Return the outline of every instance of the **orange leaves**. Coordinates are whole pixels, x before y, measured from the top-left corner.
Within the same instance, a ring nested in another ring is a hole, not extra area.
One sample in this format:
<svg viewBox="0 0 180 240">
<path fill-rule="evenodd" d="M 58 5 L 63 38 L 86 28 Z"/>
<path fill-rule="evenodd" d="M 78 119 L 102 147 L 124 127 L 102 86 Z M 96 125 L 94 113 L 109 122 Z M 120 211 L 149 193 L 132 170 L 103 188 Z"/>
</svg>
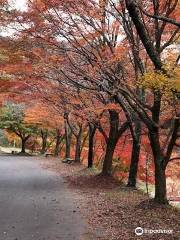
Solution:
<svg viewBox="0 0 180 240">
<path fill-rule="evenodd" d="M 52 54 L 54 55 L 50 55 L 48 58 L 49 61 L 53 64 L 60 64 L 58 63 L 63 64 L 65 59 L 64 58 L 64 57 L 57 54 Z"/>
<path fill-rule="evenodd" d="M 27 73 L 31 74 L 32 72 L 32 65 L 27 63 L 28 64 L 19 64 L 21 65 L 17 64 L 19 65 L 13 64 L 9 64 L 2 67 L 1 66 L 1 70 L 6 72 L 8 74 L 15 74 L 15 76 L 18 72 L 22 74 L 24 73 L 25 74 L 29 74 Z"/>
<path fill-rule="evenodd" d="M 109 103 L 105 105 L 103 109 L 106 110 L 116 110 L 117 112 L 121 111 L 121 109 L 119 105 L 114 103 Z"/>
<path fill-rule="evenodd" d="M 47 10 L 47 8 L 45 2 L 46 1 L 40 0 L 33 0 L 32 3 L 35 7 L 36 8 L 40 11 L 42 12 Z"/>
<path fill-rule="evenodd" d="M 114 49 L 114 53 L 109 61 L 109 64 L 117 64 L 117 63 L 125 60 L 126 62 L 127 56 L 127 48 L 122 44 L 118 44 L 116 48 Z"/>
<path fill-rule="evenodd" d="M 45 56 L 44 51 L 40 48 L 33 48 L 32 50 L 32 54 L 37 57 L 41 59 L 43 59 Z"/>
<path fill-rule="evenodd" d="M 106 12 L 106 8 L 108 1 L 106 0 L 99 0 L 100 15 L 100 19 L 104 25 L 105 22 Z"/>
<path fill-rule="evenodd" d="M 25 122 L 29 124 L 37 124 L 37 126 L 49 129 L 59 128 L 61 124 L 62 126 L 63 124 L 63 117 L 60 115 L 58 113 L 52 106 L 49 106 L 41 102 L 35 103 L 30 107 L 26 109 L 25 116 Z M 53 115 L 53 119 L 52 117 Z"/>
</svg>

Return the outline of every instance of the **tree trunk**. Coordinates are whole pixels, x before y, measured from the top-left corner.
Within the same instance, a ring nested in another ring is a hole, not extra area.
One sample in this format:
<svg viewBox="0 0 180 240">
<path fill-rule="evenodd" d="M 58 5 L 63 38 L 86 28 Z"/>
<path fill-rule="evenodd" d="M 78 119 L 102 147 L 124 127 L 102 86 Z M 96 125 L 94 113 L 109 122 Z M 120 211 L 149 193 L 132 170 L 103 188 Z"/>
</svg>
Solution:
<svg viewBox="0 0 180 240">
<path fill-rule="evenodd" d="M 162 204 L 168 204 L 166 188 L 166 180 L 165 169 L 162 168 L 161 164 L 157 164 L 158 161 L 159 163 L 159 159 L 156 159 L 155 162 L 156 162 L 155 165 L 155 196 L 154 198 L 155 202 Z"/>
<path fill-rule="evenodd" d="M 154 160 L 155 172 L 155 196 L 154 198 L 155 202 L 162 204 L 166 204 L 168 203 L 167 198 L 166 186 L 166 182 L 165 167 L 163 166 L 163 162 L 164 158 L 163 154 L 162 154 L 159 142 L 159 133 L 157 129 L 153 129 L 155 130 L 149 132 L 149 138 L 152 150 Z"/>
<path fill-rule="evenodd" d="M 106 150 L 106 151 L 103 164 L 102 175 L 105 176 L 110 176 L 112 173 L 112 168 L 113 156 L 117 142 L 117 140 L 112 137 L 110 138 L 109 139 L 107 143 Z"/>
<path fill-rule="evenodd" d="M 102 175 L 110 175 L 112 174 L 112 170 L 113 156 L 117 143 L 119 139 L 122 135 L 128 128 L 129 126 L 129 122 L 127 121 L 122 124 L 120 128 L 119 127 L 119 113 L 114 110 L 109 110 L 110 120 L 110 128 L 109 135 L 106 141 L 106 151 L 103 164 Z"/>
<path fill-rule="evenodd" d="M 129 173 L 128 182 L 127 186 L 130 187 L 136 187 L 137 174 L 138 168 L 139 158 L 140 154 L 140 150 L 141 132 L 141 126 L 140 122 L 137 122 L 135 128 L 135 136 L 133 138 L 133 143 L 132 150 L 131 161 Z"/>
<path fill-rule="evenodd" d="M 96 127 L 92 124 L 90 122 L 89 127 L 89 142 L 88 157 L 88 168 L 92 168 L 93 166 L 94 149 L 94 136 L 96 131 Z"/>
<path fill-rule="evenodd" d="M 135 140 L 133 140 L 133 144 L 132 151 L 131 161 L 129 173 L 128 182 L 127 186 L 130 187 L 136 187 L 136 183 L 138 167 L 140 151 L 140 143 Z"/>
<path fill-rule="evenodd" d="M 62 139 L 62 137 L 60 133 L 59 134 L 59 130 L 57 130 L 56 141 L 56 143 L 54 151 L 54 156 L 56 156 L 56 158 L 59 154 L 60 150 L 60 146 Z"/>
<path fill-rule="evenodd" d="M 115 148 L 119 138 L 118 136 L 119 120 L 119 115 L 116 111 L 112 110 L 109 110 L 110 120 L 110 128 L 109 135 L 107 141 L 106 151 L 103 164 L 102 175 L 111 175 L 112 169 L 113 156 Z"/>
<path fill-rule="evenodd" d="M 46 151 L 47 145 L 48 131 L 46 130 L 41 130 L 42 145 L 41 150 L 41 154 L 44 154 Z"/>
<path fill-rule="evenodd" d="M 26 152 L 25 149 L 27 140 L 30 138 L 30 135 L 29 135 L 25 137 L 23 135 L 21 138 L 21 153 L 25 153 Z"/>
<path fill-rule="evenodd" d="M 21 153 L 25 153 L 26 151 L 25 152 L 26 139 L 25 138 L 21 138 Z"/>
<path fill-rule="evenodd" d="M 139 10 L 139 9 L 138 5 L 136 1 L 129 0 L 125 0 L 127 9 L 131 18 L 136 28 L 138 34 L 146 50 L 146 51 L 154 65 L 157 70 L 162 70 L 162 64 L 159 55 L 154 46 L 150 38 L 145 26 L 141 17 L 141 13 Z"/>
<path fill-rule="evenodd" d="M 81 126 L 78 134 L 76 137 L 76 142 L 75 157 L 75 162 L 80 162 L 81 152 L 81 146 L 82 132 L 82 128 Z"/>
<path fill-rule="evenodd" d="M 65 122 L 65 141 L 66 143 L 65 156 L 66 159 L 70 158 L 71 148 L 72 133 L 72 132 L 68 125 L 66 119 Z"/>
</svg>

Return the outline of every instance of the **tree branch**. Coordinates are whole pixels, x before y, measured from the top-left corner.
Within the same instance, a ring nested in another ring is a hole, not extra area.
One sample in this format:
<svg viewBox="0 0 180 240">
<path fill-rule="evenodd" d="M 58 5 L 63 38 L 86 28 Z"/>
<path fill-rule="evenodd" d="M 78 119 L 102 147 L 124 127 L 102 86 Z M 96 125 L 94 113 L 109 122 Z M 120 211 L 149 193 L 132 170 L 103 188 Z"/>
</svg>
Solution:
<svg viewBox="0 0 180 240">
<path fill-rule="evenodd" d="M 142 12 L 147 16 L 151 18 L 166 22 L 170 24 L 172 24 L 180 28 L 180 22 L 178 22 L 175 20 L 170 18 L 164 17 L 166 16 L 152 15 L 147 13 L 146 11 L 142 10 L 142 9 L 141 7 Z"/>
</svg>

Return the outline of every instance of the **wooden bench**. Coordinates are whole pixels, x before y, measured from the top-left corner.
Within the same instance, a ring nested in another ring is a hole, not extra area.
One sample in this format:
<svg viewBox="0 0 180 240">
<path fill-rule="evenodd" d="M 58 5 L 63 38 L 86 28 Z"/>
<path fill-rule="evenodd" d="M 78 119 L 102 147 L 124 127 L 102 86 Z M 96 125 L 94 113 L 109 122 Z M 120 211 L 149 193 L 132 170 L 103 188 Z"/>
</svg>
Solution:
<svg viewBox="0 0 180 240">
<path fill-rule="evenodd" d="M 74 160 L 69 158 L 65 158 L 67 159 L 62 160 L 63 163 L 70 164 L 74 162 Z"/>
<path fill-rule="evenodd" d="M 45 153 L 45 157 L 52 156 L 53 156 L 53 153 Z"/>
</svg>

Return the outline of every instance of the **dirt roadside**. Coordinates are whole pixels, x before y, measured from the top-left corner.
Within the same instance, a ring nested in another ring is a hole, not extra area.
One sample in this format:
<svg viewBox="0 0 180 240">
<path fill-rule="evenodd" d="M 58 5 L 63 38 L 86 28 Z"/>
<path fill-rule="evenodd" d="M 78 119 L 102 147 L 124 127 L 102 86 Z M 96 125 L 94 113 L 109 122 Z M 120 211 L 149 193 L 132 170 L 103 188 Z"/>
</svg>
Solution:
<svg viewBox="0 0 180 240">
<path fill-rule="evenodd" d="M 179 230 L 180 222 L 180 211 L 170 206 L 166 207 L 160 206 L 149 201 L 147 196 L 138 190 L 130 190 L 110 177 L 106 178 L 99 176 L 95 170 L 90 170 L 79 164 L 63 164 L 60 160 L 53 158 L 48 158 L 42 161 L 43 167 L 56 171 L 63 177 L 74 197 L 73 201 L 75 201 L 81 213 L 86 219 L 89 225 L 91 235 L 87 236 L 83 236 L 83 240 L 89 239 L 106 240 L 137 240 L 141 239 L 146 240 L 180 240 L 180 234 Z M 135 234 L 135 229 L 140 226 L 144 232 L 140 237 Z M 165 233 L 157 233 L 158 230 L 160 232 L 165 231 Z M 151 233 L 144 233 L 147 231 L 151 231 Z M 156 230 L 156 234 L 152 232 Z"/>
</svg>

